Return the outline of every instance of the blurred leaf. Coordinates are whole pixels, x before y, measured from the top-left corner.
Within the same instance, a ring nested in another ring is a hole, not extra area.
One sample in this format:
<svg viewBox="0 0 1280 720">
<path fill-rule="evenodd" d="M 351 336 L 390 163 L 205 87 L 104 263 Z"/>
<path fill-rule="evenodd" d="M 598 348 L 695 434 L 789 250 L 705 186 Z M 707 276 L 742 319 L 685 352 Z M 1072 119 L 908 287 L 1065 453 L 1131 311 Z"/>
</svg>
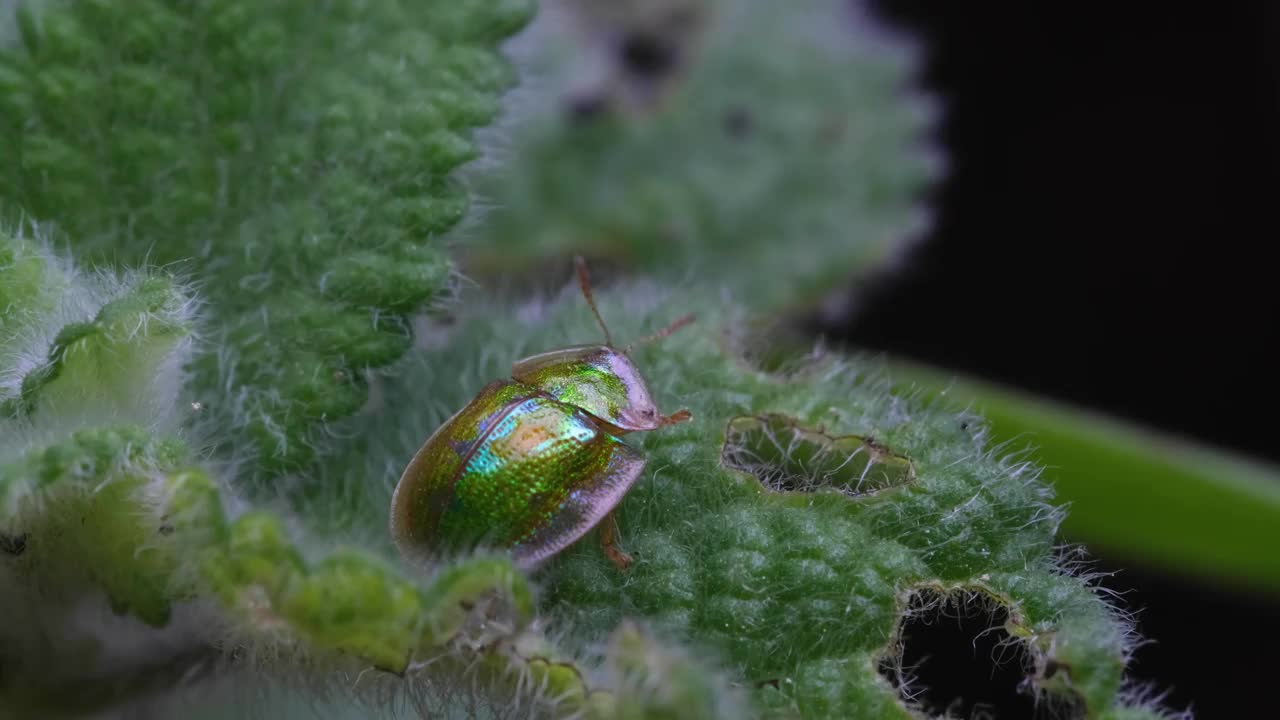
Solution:
<svg viewBox="0 0 1280 720">
<path fill-rule="evenodd" d="M 467 272 L 478 277 L 519 277 L 557 287 L 566 279 L 568 257 L 582 253 L 602 267 L 725 288 L 750 309 L 768 312 L 812 305 L 860 274 L 881 266 L 918 233 L 923 217 L 917 206 L 920 195 L 940 169 L 926 139 L 935 116 L 930 103 L 910 91 L 915 58 L 911 48 L 855 19 L 844 1 L 821 0 L 787 3 L 754 0 L 742 2 L 575 3 L 598 22 L 584 39 L 545 19 L 530 36 L 536 48 L 527 73 L 570 88 L 582 67 L 596 68 L 610 79 L 587 96 L 611 108 L 588 117 L 570 112 L 560 93 L 545 93 L 513 136 L 513 153 L 498 171 L 481 177 L 481 194 L 493 204 L 480 232 L 462 247 Z M 694 59 L 661 84 L 668 89 L 647 113 L 626 112 L 624 97 L 648 92 L 655 81 L 649 73 L 638 79 L 609 37 L 648 37 L 649 26 L 673 5 L 699 8 L 706 14 L 704 33 L 663 37 L 678 46 L 675 56 Z"/>
</svg>

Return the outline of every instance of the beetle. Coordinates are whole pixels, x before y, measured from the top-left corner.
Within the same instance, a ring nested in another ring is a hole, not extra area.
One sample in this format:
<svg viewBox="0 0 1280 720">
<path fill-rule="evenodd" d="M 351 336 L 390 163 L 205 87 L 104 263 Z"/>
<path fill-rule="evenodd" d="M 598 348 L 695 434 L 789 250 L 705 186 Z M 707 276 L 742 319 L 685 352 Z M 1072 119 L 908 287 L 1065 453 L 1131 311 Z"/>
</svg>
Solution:
<svg viewBox="0 0 1280 720">
<path fill-rule="evenodd" d="M 638 479 L 646 463 L 643 455 L 620 439 L 625 433 L 650 431 L 692 419 L 688 409 L 663 416 L 657 409 L 644 381 L 628 354 L 634 346 L 664 338 L 694 320 L 692 315 L 681 317 L 660 331 L 617 350 L 594 300 L 585 261 L 579 256 L 575 262 L 579 287 L 605 337 L 604 344 L 570 346 L 515 361 L 511 378 L 488 383 L 471 402 L 442 424 L 413 456 L 396 485 L 391 504 L 390 529 L 396 545 L 407 558 L 419 559 L 449 548 L 483 546 L 509 548 L 517 565 L 528 569 L 553 556 L 602 523 L 601 546 L 608 559 L 621 570 L 631 565 L 631 558 L 618 545 L 614 509 Z"/>
</svg>

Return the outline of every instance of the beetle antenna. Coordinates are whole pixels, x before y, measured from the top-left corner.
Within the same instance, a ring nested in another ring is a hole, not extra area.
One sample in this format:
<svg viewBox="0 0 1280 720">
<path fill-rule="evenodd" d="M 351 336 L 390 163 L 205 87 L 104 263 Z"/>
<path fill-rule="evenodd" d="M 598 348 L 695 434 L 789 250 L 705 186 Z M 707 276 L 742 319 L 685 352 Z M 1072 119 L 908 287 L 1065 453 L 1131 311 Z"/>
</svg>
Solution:
<svg viewBox="0 0 1280 720">
<path fill-rule="evenodd" d="M 654 333 L 634 341 L 624 348 L 623 353 L 626 354 L 636 347 L 642 345 L 662 339 L 672 334 L 687 325 L 693 322 L 696 318 L 696 314 L 688 314 L 677 319 L 665 327 Z"/>
<path fill-rule="evenodd" d="M 605 337 L 606 345 L 612 347 L 613 345 L 610 332 L 601 315 L 594 300 L 586 260 L 581 256 L 575 256 L 575 266 L 580 289 Z"/>
</svg>

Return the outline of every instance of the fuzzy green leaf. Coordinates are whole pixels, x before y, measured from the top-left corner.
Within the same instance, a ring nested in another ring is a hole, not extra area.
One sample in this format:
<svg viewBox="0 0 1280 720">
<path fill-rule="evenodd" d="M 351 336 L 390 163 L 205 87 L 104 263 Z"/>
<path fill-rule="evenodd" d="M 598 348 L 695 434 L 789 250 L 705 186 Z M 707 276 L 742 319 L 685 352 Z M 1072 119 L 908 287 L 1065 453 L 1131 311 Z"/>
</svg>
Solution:
<svg viewBox="0 0 1280 720">
<path fill-rule="evenodd" d="M 158 374 L 177 372 L 173 365 L 186 359 L 186 347 L 192 335 L 190 312 L 185 294 L 171 279 L 162 277 L 142 277 L 128 285 L 120 296 L 106 304 L 89 321 L 69 323 L 54 338 L 46 360 L 23 377 L 19 396 L 11 402 L 10 415 L 17 414 L 29 418 L 39 413 L 71 416 L 98 408 L 110 407 L 134 417 L 151 416 L 150 406 L 157 401 L 155 389 Z"/>
<path fill-rule="evenodd" d="M 87 262 L 180 264 L 208 293 L 211 343 L 193 367 L 208 426 L 231 455 L 251 455 L 250 475 L 305 466 L 327 434 L 350 438 L 333 457 L 296 476 L 256 511 L 199 468 L 182 445 L 136 428 L 98 428 L 57 441 L 61 408 L 86 398 L 108 410 L 149 394 L 142 384 L 107 395 L 73 353 L 176 298 L 150 277 L 89 315 L 65 320 L 50 360 L 23 380 L 21 454 L 0 466 L 0 597 L 17 591 L 43 601 L 51 577 L 79 592 L 104 589 L 116 609 L 160 626 L 189 604 L 209 612 L 192 636 L 201 652 L 223 648 L 273 680 L 411 700 L 421 712 L 484 708 L 577 717 L 909 717 L 918 712 L 890 680 L 904 623 L 923 598 L 976 599 L 1010 618 L 1001 628 L 1029 660 L 1027 686 L 1094 719 L 1144 712 L 1121 690 L 1131 628 L 1054 551 L 1060 512 L 1034 466 L 998 457 L 972 419 L 925 407 L 863 378 L 864 364 L 836 356 L 774 374 L 761 367 L 746 312 L 811 301 L 854 272 L 883 259 L 913 227 L 912 196 L 933 173 L 926 154 L 913 149 L 929 118 L 898 96 L 911 65 L 904 55 L 865 54 L 836 1 L 710 3 L 706 39 L 693 32 L 652 103 L 612 56 L 605 96 L 618 112 L 577 126 L 546 114 L 517 141 L 514 170 L 488 187 L 500 210 L 480 229 L 472 266 L 529 269 L 529 261 L 583 250 L 647 272 L 680 289 L 662 299 L 651 285 L 602 293 L 602 308 L 619 339 L 638 337 L 692 310 L 698 327 L 633 353 L 665 411 L 687 404 L 694 421 L 629 438 L 649 459 L 639 484 L 619 506 L 622 545 L 637 561 L 625 574 L 606 561 L 591 538 L 566 550 L 530 581 L 501 556 L 462 557 L 428 570 L 393 561 L 385 536 L 389 494 L 403 465 L 435 427 L 524 354 L 599 339 L 591 317 L 580 304 L 467 305 L 444 346 L 409 354 L 414 313 L 449 290 L 450 267 L 436 239 L 464 215 L 468 199 L 452 172 L 477 154 L 468 131 L 491 121 L 510 73 L 493 48 L 527 19 L 524 2 L 138 2 L 82 1 L 23 16 L 21 46 L 0 51 L 0 213 L 52 222 Z M 660 3 L 576 4 L 591 31 L 635 29 L 682 0 Z M 0 644 L 0 702 L 46 683 L 17 647 Z M 0 269 L 23 282 L 21 303 L 38 306 L 33 264 L 11 261 Z M 134 372 L 159 362 L 141 343 Z M 49 553 L 48 537 L 85 551 Z M 365 369 L 395 365 L 387 378 Z"/>
<path fill-rule="evenodd" d="M 225 622 L 239 620 L 238 644 L 291 659 L 312 674 L 370 667 L 406 675 L 400 692 L 413 692 L 419 682 L 445 697 L 456 693 L 460 680 L 479 671 L 484 682 L 471 690 L 474 701 L 489 703 L 501 698 L 533 703 L 559 717 L 581 712 L 593 717 L 662 718 L 689 702 L 712 709 L 725 701 L 714 678 L 689 659 L 665 660 L 664 650 L 629 629 L 621 637 L 629 643 L 608 656 L 625 669 L 626 678 L 588 685 L 589 668 L 567 657 L 530 626 L 533 608 L 532 591 L 508 560 L 479 558 L 446 565 L 431 578 L 415 577 L 365 552 L 341 548 L 309 563 L 277 516 L 258 510 L 229 523 L 217 486 L 201 471 L 173 469 L 186 455 L 180 443 L 156 439 L 136 427 L 78 432 L 69 440 L 0 467 L 0 534 L 4 541 L 4 578 L 26 587 L 30 602 L 56 579 L 74 594 L 87 586 L 104 589 L 114 608 L 158 627 L 167 623 L 176 601 L 217 599 Z M 8 703 L 56 703 L 55 689 L 70 679 L 0 650 L 0 660 L 9 675 L 0 685 L 0 710 Z M 5 627 L 3 635 L 21 634 L 21 628 Z M 643 679 L 653 676 L 665 679 L 660 685 Z"/>
<path fill-rule="evenodd" d="M 195 363 L 200 399 L 220 420 L 237 455 L 253 452 L 268 471 L 297 466 L 311 457 L 327 422 L 356 412 L 366 400 L 365 368 L 386 366 L 411 344 L 405 315 L 450 293 L 450 266 L 438 236 L 461 219 L 468 195 L 451 173 L 477 153 L 469 131 L 492 121 L 511 75 L 495 46 L 529 18 L 529 3 L 444 0 L 432 2 L 256 2 L 241 0 L 193 3 L 84 1 L 48 6 L 24 17 L 22 47 L 0 49 L 0 211 L 56 223 L 83 262 L 175 265 L 198 276 L 209 306 L 213 347 Z"/>
<path fill-rule="evenodd" d="M 23 552 L 15 558 L 20 581 L 36 587 L 50 582 L 45 575 L 76 581 L 77 571 L 91 583 L 104 589 L 116 609 L 134 614 L 149 624 L 158 625 L 167 623 L 172 596 L 168 578 L 174 570 L 174 557 L 159 547 L 163 540 L 158 478 L 174 466 L 185 451 L 179 443 L 155 439 L 135 426 L 80 431 L 67 440 L 0 467 L 0 534 L 23 538 Z"/>
<path fill-rule="evenodd" d="M 892 361 L 892 377 L 903 386 L 958 406 L 968 406 L 988 419 L 995 441 L 1013 441 L 1034 447 L 1033 458 L 1047 467 L 1046 477 L 1072 509 L 1062 529 L 1069 538 L 1162 565 L 1174 572 L 1187 572 L 1280 590 L 1280 557 L 1270 549 L 1280 546 L 1280 470 L 1182 439 L 1176 439 L 1125 422 L 993 384 L 902 361 Z"/>
<path fill-rule="evenodd" d="M 0 230 L 0 359 L 20 349 L 21 334 L 35 318 L 50 312 L 59 304 L 60 296 L 67 291 L 67 279 L 57 266 L 55 259 L 37 243 L 22 237 L 14 237 Z M 0 370 L 4 361 L 0 360 Z"/>
<path fill-rule="evenodd" d="M 695 661 L 658 642 L 635 623 L 625 622 L 613 633 L 607 653 L 608 670 L 617 678 L 613 681 L 620 689 L 616 696 L 615 713 L 608 716 L 624 720 L 675 720 L 688 717 L 711 718 L 736 717 L 743 712 L 737 705 L 739 700 L 717 676 L 708 673 Z"/>
<path fill-rule="evenodd" d="M 633 353 L 664 411 L 687 405 L 694 421 L 633 437 L 649 459 L 641 480 L 619 507 L 622 544 L 636 562 L 625 574 L 618 571 L 589 539 L 568 549 L 541 573 L 543 613 L 588 644 L 628 617 L 642 618 L 666 636 L 723 657 L 733 681 L 753 690 L 753 702 L 777 716 L 825 717 L 859 711 L 866 717 L 904 717 L 907 710 L 876 664 L 893 661 L 893 636 L 913 594 L 926 590 L 979 595 L 1005 607 L 1021 629 L 1015 639 L 1038 664 L 1028 685 L 1084 708 L 1094 717 L 1118 705 L 1130 629 L 1084 582 L 1064 572 L 1053 547 L 1060 514 L 1033 466 L 995 456 L 973 418 L 924 408 L 860 377 L 861 364 L 833 356 L 783 376 L 752 368 L 733 339 L 745 334 L 721 298 L 695 291 L 673 293 L 662 302 L 645 286 L 597 297 L 615 335 L 625 342 L 692 308 L 699 312 L 698 327 Z M 350 456 L 329 464 L 322 476 L 328 497 L 312 497 L 308 519 L 319 527 L 349 527 L 385 508 L 397 468 L 374 464 L 384 457 L 408 457 L 437 425 L 489 379 L 503 377 L 519 356 L 590 340 L 599 332 L 581 300 L 527 308 L 520 312 L 476 309 L 487 321 L 462 323 L 446 347 L 427 352 L 386 381 L 378 414 L 368 418 Z M 862 493 L 849 478 L 823 485 L 827 462 L 813 459 L 839 451 L 870 472 L 886 462 L 901 482 Z M 726 467 L 726 458 L 748 454 L 794 481 L 771 488 L 754 472 Z M 791 425 L 763 424 L 770 436 L 745 441 L 736 419 L 780 415 L 809 430 L 795 435 Z M 821 437 L 854 437 L 858 443 L 826 443 Z M 875 464 L 860 460 L 870 448 L 879 454 Z M 773 441 L 772 451 L 749 445 Z"/>
</svg>

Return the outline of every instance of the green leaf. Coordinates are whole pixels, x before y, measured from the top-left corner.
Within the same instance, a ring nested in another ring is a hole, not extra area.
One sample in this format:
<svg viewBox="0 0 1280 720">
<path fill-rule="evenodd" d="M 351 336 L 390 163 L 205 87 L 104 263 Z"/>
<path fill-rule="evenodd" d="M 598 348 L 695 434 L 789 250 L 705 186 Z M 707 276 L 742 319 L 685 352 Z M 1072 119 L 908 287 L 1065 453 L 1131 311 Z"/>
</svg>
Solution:
<svg viewBox="0 0 1280 720">
<path fill-rule="evenodd" d="M 156 628 L 168 625 L 175 602 L 194 599 L 217 609 L 219 622 L 235 624 L 235 649 L 274 659 L 273 672 L 320 676 L 374 668 L 404 676 L 403 692 L 428 693 L 445 700 L 464 690 L 473 703 L 531 702 L 555 716 L 615 717 L 619 707 L 635 718 L 669 718 L 675 706 L 721 707 L 726 699 L 717 678 L 695 661 L 626 629 L 626 647 L 609 651 L 609 659 L 626 670 L 600 680 L 589 680 L 591 667 L 561 651 L 533 626 L 534 599 L 526 578 L 505 558 L 477 558 L 445 564 L 428 577 L 362 551 L 341 547 L 308 561 L 278 515 L 259 509 L 228 522 L 223 494 L 205 472 L 178 468 L 188 453 L 180 443 L 156 438 L 133 426 L 84 431 L 0 468 L 0 568 L 7 585 L 0 601 L 18 595 L 31 606 L 22 610 L 58 617 L 60 592 L 105 591 L 114 611 L 129 614 Z M 0 679 L 0 709 L 30 705 L 46 710 L 59 703 L 58 688 L 76 685 L 76 673 L 93 664 L 79 659 L 60 672 L 33 661 L 5 644 L 0 650 L 6 676 Z M 117 670 L 102 666 L 85 678 L 108 704 L 116 697 L 105 677 Z M 0 635 L 20 649 L 26 628 L 3 625 Z M 183 641 L 213 646 L 217 632 L 191 633 Z M 186 660 L 199 663 L 211 656 L 207 650 Z M 144 677 L 116 682 L 124 689 Z"/>
<path fill-rule="evenodd" d="M 166 373 L 173 375 L 187 358 L 193 328 L 188 296 L 170 277 L 140 277 L 127 284 L 119 296 L 102 306 L 89 321 L 66 324 L 54 339 L 46 360 L 22 379 L 20 395 L 12 401 L 10 415 L 17 413 L 27 418 L 46 413 L 66 417 L 105 409 L 132 417 L 151 418 L 167 409 L 152 406 L 168 399 L 168 393 L 157 392 L 157 378 Z"/>
<path fill-rule="evenodd" d="M 925 592 L 985 597 L 1016 617 L 1020 634 L 1010 637 L 1036 661 L 1027 684 L 1098 715 L 1119 703 L 1129 629 L 1082 580 L 1061 571 L 1054 536 L 1062 515 L 1032 471 L 991 451 L 964 415 L 924 407 L 863 378 L 867 364 L 834 355 L 784 374 L 761 372 L 739 353 L 742 313 L 716 293 L 697 289 L 668 291 L 663 299 L 642 284 L 597 292 L 601 312 L 620 343 L 645 335 L 691 309 L 699 311 L 696 326 L 632 352 L 663 413 L 688 406 L 692 421 L 625 437 L 648 458 L 642 476 L 617 509 L 622 547 L 636 561 L 624 574 L 607 560 L 592 536 L 568 548 L 540 570 L 540 614 L 564 629 L 583 652 L 629 617 L 641 621 L 673 641 L 720 658 L 730 682 L 746 688 L 753 703 L 777 717 L 907 717 L 909 709 L 876 666 L 894 659 L 894 636 L 913 596 Z M 380 410 L 363 418 L 350 452 L 327 463 L 304 517 L 317 528 L 358 528 L 384 512 L 401 467 L 385 458 L 409 458 L 438 425 L 519 357 L 591 340 L 599 331 L 586 305 L 572 288 L 557 302 L 518 309 L 472 306 L 453 330 L 448 344 L 413 357 L 384 382 Z M 698 686 L 689 686 L 680 697 L 700 697 Z"/>
<path fill-rule="evenodd" d="M 451 267 L 439 237 L 463 216 L 469 197 L 453 171 L 479 153 L 469 133 L 492 121 L 512 75 L 496 46 L 532 13 L 529 2 L 488 0 L 276 2 L 233 0 L 198 2 L 83 0 L 21 13 L 24 44 L 0 52 L 0 215 L 56 224 L 81 263 L 134 267 L 171 264 L 198 277 L 208 309 L 210 342 L 195 363 L 196 397 L 219 421 L 220 441 L 239 457 L 252 456 L 267 473 L 299 467 L 329 440 L 326 423 L 355 413 L 367 401 L 366 369 L 388 366 L 410 347 L 409 314 L 451 295 Z"/>
<path fill-rule="evenodd" d="M 1280 519 L 1280 470 L 1185 438 L 1173 437 L 1110 417 L 1006 387 L 895 359 L 889 364 L 894 382 L 957 407 L 969 407 L 989 422 L 992 441 L 1032 446 L 1031 460 L 1045 467 L 1044 478 L 1071 508 L 1062 529 L 1065 537 L 1173 570 L 1280 591 Z"/>
<path fill-rule="evenodd" d="M 22 335 L 36 319 L 57 307 L 63 294 L 68 290 L 68 280 L 52 255 L 37 242 L 23 237 L 15 237 L 0 229 L 0 370 L 4 370 L 11 353 L 21 352 Z"/>
<path fill-rule="evenodd" d="M 175 569 L 175 558 L 163 547 L 165 536 L 164 482 L 156 480 L 172 470 L 186 450 L 179 443 L 155 438 L 135 426 L 122 426 L 76 432 L 70 439 L 0 466 L 0 534 L 23 539 L 23 552 L 17 557 L 19 582 L 33 590 L 62 582 L 88 584 L 105 590 L 115 610 L 132 613 L 153 626 L 168 622 L 171 602 L 182 592 L 171 586 L 170 577 Z"/>
</svg>

